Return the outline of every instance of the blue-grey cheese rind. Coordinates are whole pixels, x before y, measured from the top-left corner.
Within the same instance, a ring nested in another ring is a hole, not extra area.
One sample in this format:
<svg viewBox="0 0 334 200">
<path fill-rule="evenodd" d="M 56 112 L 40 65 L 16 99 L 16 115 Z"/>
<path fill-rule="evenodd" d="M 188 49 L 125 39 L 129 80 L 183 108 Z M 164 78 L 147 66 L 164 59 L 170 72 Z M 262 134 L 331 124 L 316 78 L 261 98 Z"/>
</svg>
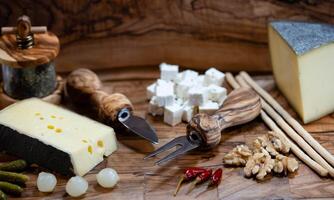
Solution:
<svg viewBox="0 0 334 200">
<path fill-rule="evenodd" d="M 318 48 L 324 45 L 334 42 L 334 25 L 317 23 L 302 22 L 290 21 L 274 21 L 270 23 L 270 26 L 274 28 L 283 39 L 284 39 L 297 55 L 301 55 L 306 53 L 313 49 Z"/>
<path fill-rule="evenodd" d="M 40 166 L 51 170 L 66 176 L 70 176 L 74 175 L 73 168 L 69 154 L 66 153 L 49 145 L 45 144 L 37 139 L 29 137 L 29 136 L 22 134 L 17 131 L 10 128 L 4 125 L 0 124 L 0 150 L 23 159 L 32 164 L 36 164 Z"/>
</svg>

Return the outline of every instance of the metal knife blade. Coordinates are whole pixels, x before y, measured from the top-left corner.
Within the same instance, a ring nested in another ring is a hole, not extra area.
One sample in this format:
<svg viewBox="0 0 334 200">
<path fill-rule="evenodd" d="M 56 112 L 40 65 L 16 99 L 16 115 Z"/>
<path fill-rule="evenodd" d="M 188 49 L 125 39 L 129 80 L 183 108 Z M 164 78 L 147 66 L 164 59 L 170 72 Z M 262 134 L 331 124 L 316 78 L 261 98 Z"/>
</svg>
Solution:
<svg viewBox="0 0 334 200">
<path fill-rule="evenodd" d="M 144 119 L 137 116 L 132 115 L 129 111 L 128 109 L 124 109 L 119 112 L 118 117 L 119 122 L 121 123 L 127 128 L 136 134 L 148 140 L 154 144 L 158 144 L 158 138 L 155 131 L 151 125 Z"/>
</svg>

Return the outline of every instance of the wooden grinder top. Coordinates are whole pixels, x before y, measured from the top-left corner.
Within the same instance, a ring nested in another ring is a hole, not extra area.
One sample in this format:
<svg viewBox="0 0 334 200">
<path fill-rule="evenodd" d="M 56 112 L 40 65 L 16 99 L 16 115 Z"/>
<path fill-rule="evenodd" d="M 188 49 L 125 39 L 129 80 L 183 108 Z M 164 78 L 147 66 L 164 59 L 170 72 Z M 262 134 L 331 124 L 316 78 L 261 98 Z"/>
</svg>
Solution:
<svg viewBox="0 0 334 200">
<path fill-rule="evenodd" d="M 23 16 L 18 19 L 17 27 L 2 27 L 1 31 L 2 35 L 0 38 L 0 63 L 16 68 L 33 67 L 39 65 L 48 63 L 54 59 L 58 55 L 60 46 L 58 37 L 52 33 L 47 31 L 45 27 L 32 27 L 29 19 L 27 16 Z M 34 45 L 29 48 L 20 48 L 17 44 L 17 37 L 23 38 L 28 36 L 31 35 L 34 39 Z"/>
</svg>

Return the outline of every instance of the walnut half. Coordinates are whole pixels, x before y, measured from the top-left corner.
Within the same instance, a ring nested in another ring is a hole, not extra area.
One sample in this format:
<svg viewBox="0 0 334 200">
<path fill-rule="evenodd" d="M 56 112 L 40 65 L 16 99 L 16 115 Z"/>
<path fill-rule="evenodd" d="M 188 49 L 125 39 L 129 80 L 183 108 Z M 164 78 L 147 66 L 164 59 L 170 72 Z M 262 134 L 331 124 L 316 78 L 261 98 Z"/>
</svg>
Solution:
<svg viewBox="0 0 334 200">
<path fill-rule="evenodd" d="M 245 166 L 246 163 L 248 159 L 252 154 L 252 152 L 247 145 L 237 145 L 233 150 L 226 154 L 223 158 L 223 163 L 228 165 L 239 166 Z"/>
<path fill-rule="evenodd" d="M 294 172 L 298 169 L 299 165 L 296 159 L 292 158 L 280 154 L 276 156 L 275 160 L 275 164 L 273 170 L 273 171 L 277 173 L 282 173 L 283 171 L 286 176 L 288 172 Z"/>
<path fill-rule="evenodd" d="M 279 155 L 279 153 L 287 154 L 290 150 L 290 146 L 288 142 L 283 138 L 278 137 L 275 132 L 270 131 L 267 135 L 264 135 L 255 139 L 253 142 L 254 150 L 256 152 L 260 150 L 261 148 L 265 148 L 270 154 L 270 155 L 275 156 Z"/>
<path fill-rule="evenodd" d="M 261 147 L 260 152 L 255 153 L 254 155 L 250 157 L 244 169 L 245 176 L 248 177 L 255 175 L 258 180 L 262 180 L 268 174 L 269 174 L 274 167 L 275 162 L 274 161 L 271 157 L 269 153 L 263 148 L 262 149 Z"/>
<path fill-rule="evenodd" d="M 288 141 L 284 138 L 279 137 L 275 132 L 271 131 L 269 131 L 268 134 L 268 138 L 271 143 L 275 149 L 277 151 L 284 154 L 289 153 L 291 147 Z"/>
</svg>

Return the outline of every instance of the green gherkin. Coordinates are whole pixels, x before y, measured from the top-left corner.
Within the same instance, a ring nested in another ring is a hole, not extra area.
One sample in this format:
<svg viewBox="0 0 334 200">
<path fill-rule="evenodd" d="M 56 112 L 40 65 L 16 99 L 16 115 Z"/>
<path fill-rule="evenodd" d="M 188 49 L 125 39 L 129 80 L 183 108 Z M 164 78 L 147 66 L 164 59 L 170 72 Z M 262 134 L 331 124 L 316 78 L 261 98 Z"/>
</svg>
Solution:
<svg viewBox="0 0 334 200">
<path fill-rule="evenodd" d="M 3 171 L 8 171 L 19 172 L 24 170 L 27 166 L 27 165 L 26 161 L 22 160 L 16 160 L 14 161 L 5 163 L 1 163 L 0 166 L 0 170 Z"/>
<path fill-rule="evenodd" d="M 20 196 L 23 191 L 23 189 L 19 186 L 18 185 L 6 182 L 0 181 L 0 190 L 1 190 L 7 194 L 10 194 L 16 196 Z"/>
<path fill-rule="evenodd" d="M 6 181 L 12 183 L 18 184 L 21 185 L 25 185 L 25 181 L 26 183 L 29 179 L 29 177 L 23 174 L 16 173 L 12 172 L 0 171 L 0 181 Z"/>
</svg>

